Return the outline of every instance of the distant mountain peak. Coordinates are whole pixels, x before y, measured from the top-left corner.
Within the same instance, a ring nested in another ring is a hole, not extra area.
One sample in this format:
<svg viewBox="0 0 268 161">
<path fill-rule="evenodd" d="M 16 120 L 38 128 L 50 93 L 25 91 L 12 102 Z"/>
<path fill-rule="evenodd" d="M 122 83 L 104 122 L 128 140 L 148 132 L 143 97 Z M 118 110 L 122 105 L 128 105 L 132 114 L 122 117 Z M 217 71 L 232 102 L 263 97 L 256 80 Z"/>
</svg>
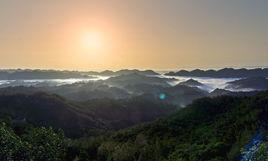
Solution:
<svg viewBox="0 0 268 161">
<path fill-rule="evenodd" d="M 195 86 L 193 87 L 198 86 L 203 86 L 203 84 L 191 78 L 192 79 L 189 79 L 186 81 L 179 83 L 181 85 L 192 86 L 190 87 Z"/>
</svg>

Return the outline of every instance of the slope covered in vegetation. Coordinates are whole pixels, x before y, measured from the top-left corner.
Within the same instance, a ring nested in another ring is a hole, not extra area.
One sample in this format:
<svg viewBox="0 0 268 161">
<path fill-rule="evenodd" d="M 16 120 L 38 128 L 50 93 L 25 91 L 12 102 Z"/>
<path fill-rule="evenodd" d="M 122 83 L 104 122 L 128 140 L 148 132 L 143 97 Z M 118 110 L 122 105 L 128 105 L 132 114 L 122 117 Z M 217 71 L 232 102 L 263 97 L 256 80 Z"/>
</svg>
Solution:
<svg viewBox="0 0 268 161">
<path fill-rule="evenodd" d="M 26 122 L 34 125 L 47 127 L 50 126 L 56 129 L 62 129 L 69 136 L 81 136 L 88 129 L 109 129 L 109 130 L 125 128 L 136 124 L 148 121 L 152 121 L 160 117 L 167 116 L 176 110 L 175 106 L 166 104 L 156 99 L 147 99 L 141 96 L 123 100 L 116 100 L 107 98 L 99 99 L 95 99 L 83 102 L 74 102 L 63 98 L 57 95 L 49 94 L 41 92 L 43 93 L 23 94 L 0 94 L 0 118 L 7 117 L 11 118 L 13 122 Z"/>
<path fill-rule="evenodd" d="M 90 158 L 89 160 L 96 160 L 103 161 L 107 160 L 114 161 L 200 161 L 206 161 L 210 160 L 216 161 L 237 160 L 240 154 L 240 151 L 250 140 L 252 136 L 256 133 L 257 129 L 263 128 L 268 119 L 268 93 L 262 93 L 252 97 L 231 97 L 227 96 L 223 97 L 199 99 L 192 104 L 166 119 L 161 119 L 152 123 L 146 124 L 114 133 L 109 135 L 80 139 L 73 141 L 71 146 L 68 152 L 81 159 Z"/>
<path fill-rule="evenodd" d="M 63 136 L 62 133 L 56 133 L 50 128 L 43 128 L 33 127 L 27 124 L 20 124 L 7 126 L 1 123 L 0 130 L 0 141 L 1 145 L 0 150 L 0 154 L 1 160 L 16 160 L 17 157 L 21 160 L 69 160 L 109 161 L 224 161 L 239 160 L 243 149 L 261 129 L 264 133 L 267 131 L 268 111 L 268 93 L 264 92 L 250 97 L 235 97 L 227 96 L 212 98 L 204 98 L 197 100 L 193 103 L 170 116 L 150 123 L 147 123 L 115 132 L 108 132 L 101 134 L 91 134 L 78 139 L 69 139 Z M 253 155 L 255 160 L 267 158 L 267 139 L 265 139 L 258 145 L 258 149 Z"/>
</svg>

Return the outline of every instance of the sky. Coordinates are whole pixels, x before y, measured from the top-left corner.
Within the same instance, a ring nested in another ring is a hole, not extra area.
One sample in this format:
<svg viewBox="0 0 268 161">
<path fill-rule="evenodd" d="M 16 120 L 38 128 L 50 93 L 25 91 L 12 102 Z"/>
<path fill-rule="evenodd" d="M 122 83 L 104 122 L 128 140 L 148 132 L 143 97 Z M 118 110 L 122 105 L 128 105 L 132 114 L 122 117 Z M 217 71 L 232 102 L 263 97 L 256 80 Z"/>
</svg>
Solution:
<svg viewBox="0 0 268 161">
<path fill-rule="evenodd" d="M 268 66 L 268 0 L 262 0 L 135 0 L 39 0 L 0 0 L 0 68 L 28 68 L 82 70 L 101 70 L 108 69 L 115 70 L 126 68 L 165 70 L 202 68 L 241 67 Z"/>
</svg>

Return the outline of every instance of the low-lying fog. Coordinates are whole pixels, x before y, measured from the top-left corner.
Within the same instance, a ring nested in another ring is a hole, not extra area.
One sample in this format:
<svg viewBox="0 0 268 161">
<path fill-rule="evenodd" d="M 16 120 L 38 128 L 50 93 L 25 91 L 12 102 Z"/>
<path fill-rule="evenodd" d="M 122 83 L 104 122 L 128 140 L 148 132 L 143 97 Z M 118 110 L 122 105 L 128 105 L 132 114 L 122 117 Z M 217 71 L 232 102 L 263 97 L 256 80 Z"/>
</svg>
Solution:
<svg viewBox="0 0 268 161">
<path fill-rule="evenodd" d="M 174 76 L 170 76 L 160 75 L 167 78 L 173 78 L 177 79 L 177 81 L 169 82 L 171 85 L 175 85 L 182 82 L 186 81 L 190 79 L 193 79 L 205 85 L 201 86 L 198 86 L 198 88 L 205 90 L 209 92 L 210 92 L 218 88 L 221 89 L 226 89 L 224 88 L 228 85 L 227 82 L 230 82 L 235 80 L 239 80 L 241 78 L 216 78 L 198 77 L 192 77 Z M 251 89 L 243 89 L 243 91 L 248 91 Z M 230 89 L 228 90 L 237 91 L 237 89 L 236 89 Z M 241 91 L 241 90 L 242 89 L 238 90 Z"/>
<path fill-rule="evenodd" d="M 38 87 L 47 86 L 59 86 L 63 85 L 76 83 L 81 82 L 87 82 L 94 81 L 105 80 L 111 77 L 112 76 L 105 76 L 91 75 L 91 77 L 89 78 L 80 78 L 60 79 L 40 79 L 20 80 L 0 80 L 0 88 L 2 87 L 17 86 L 40 86 Z M 173 76 L 167 76 L 163 74 L 159 75 L 155 75 L 158 77 L 163 78 L 175 78 L 174 81 L 167 82 L 173 86 L 179 83 L 186 81 L 190 79 L 193 79 L 203 84 L 202 86 L 197 87 L 201 89 L 210 92 L 216 89 L 217 88 L 221 89 L 225 89 L 227 85 L 227 82 L 230 82 L 235 80 L 239 80 L 241 78 L 215 78 L 197 77 L 193 77 Z M 251 91 L 255 89 L 232 89 L 228 88 L 228 90 L 235 91 Z"/>
<path fill-rule="evenodd" d="M 0 87 L 17 86 L 58 86 L 63 85 L 76 83 L 81 82 L 86 82 L 93 81 L 104 80 L 110 78 L 109 76 L 93 76 L 89 78 L 77 78 L 59 79 L 32 79 L 22 80 L 24 79 L 16 80 L 0 80 Z"/>
</svg>

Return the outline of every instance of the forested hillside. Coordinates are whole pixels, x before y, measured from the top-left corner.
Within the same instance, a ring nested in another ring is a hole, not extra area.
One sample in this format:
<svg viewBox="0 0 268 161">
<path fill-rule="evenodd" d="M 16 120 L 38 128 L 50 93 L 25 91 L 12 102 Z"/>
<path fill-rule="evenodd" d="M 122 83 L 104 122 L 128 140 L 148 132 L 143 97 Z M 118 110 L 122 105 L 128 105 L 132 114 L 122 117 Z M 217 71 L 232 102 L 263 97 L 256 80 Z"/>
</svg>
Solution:
<svg viewBox="0 0 268 161">
<path fill-rule="evenodd" d="M 93 133 L 87 132 L 83 137 L 75 139 L 69 139 L 63 136 L 62 132 L 58 133 L 49 128 L 41 128 L 25 123 L 21 123 L 14 124 L 7 119 L 2 120 L 6 124 L 2 124 L 0 130 L 1 134 L 0 141 L 1 141 L 0 154 L 1 160 L 16 160 L 17 157 L 23 160 L 66 160 L 111 161 L 218 161 L 237 160 L 241 157 L 256 134 L 261 132 L 263 135 L 260 144 L 256 145 L 256 150 L 252 152 L 254 161 L 267 159 L 267 141 L 268 95 L 267 91 L 250 97 L 236 97 L 226 96 L 211 98 L 203 98 L 195 101 L 191 104 L 170 116 L 158 120 L 150 123 L 146 123 L 122 130 Z"/>
<path fill-rule="evenodd" d="M 9 118 L 12 122 L 29 123 L 38 126 L 52 127 L 55 129 L 60 129 L 64 130 L 65 134 L 69 136 L 82 136 L 85 131 L 94 129 L 115 130 L 125 128 L 136 124 L 148 121 L 152 121 L 160 117 L 166 116 L 177 110 L 177 107 L 162 102 L 156 99 L 147 99 L 143 96 L 130 98 L 130 99 L 119 100 L 109 99 L 110 98 L 97 99 L 81 102 L 76 102 L 68 100 L 54 94 L 49 94 L 41 92 L 30 94 L 0 94 L 0 118 Z"/>
<path fill-rule="evenodd" d="M 91 138 L 85 138 L 76 140 L 72 142 L 72 146 L 69 150 L 69 153 L 74 153 L 81 158 L 91 158 L 88 160 L 95 160 L 134 161 L 198 161 L 206 161 L 210 160 L 216 161 L 237 160 L 240 154 L 240 150 L 249 142 L 257 130 L 261 129 L 265 131 L 268 115 L 268 93 L 261 93 L 256 96 L 243 98 L 231 97 L 204 98 L 196 101 L 192 104 L 166 119 L 161 119 L 152 123 L 142 125 L 117 132 L 113 134 Z"/>
</svg>

